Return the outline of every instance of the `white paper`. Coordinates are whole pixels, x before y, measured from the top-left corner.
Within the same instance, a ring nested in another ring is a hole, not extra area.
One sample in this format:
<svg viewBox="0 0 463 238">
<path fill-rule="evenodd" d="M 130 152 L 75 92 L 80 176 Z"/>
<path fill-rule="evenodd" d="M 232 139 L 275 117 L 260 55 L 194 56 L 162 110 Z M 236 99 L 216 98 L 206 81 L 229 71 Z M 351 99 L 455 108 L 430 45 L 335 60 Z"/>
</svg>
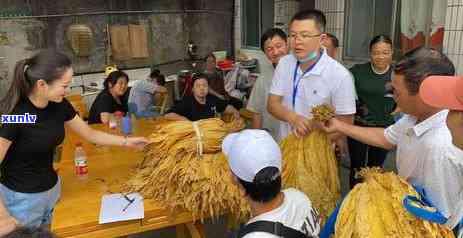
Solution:
<svg viewBox="0 0 463 238">
<path fill-rule="evenodd" d="M 144 218 L 144 210 L 143 197 L 138 193 L 133 193 L 126 195 L 130 199 L 135 199 L 131 205 L 127 206 L 129 202 L 122 194 L 118 193 L 119 194 L 113 194 L 103 195 L 101 205 L 100 211 L 99 224 L 121 221 L 140 219 Z M 124 212 L 124 208 L 126 208 Z"/>
</svg>

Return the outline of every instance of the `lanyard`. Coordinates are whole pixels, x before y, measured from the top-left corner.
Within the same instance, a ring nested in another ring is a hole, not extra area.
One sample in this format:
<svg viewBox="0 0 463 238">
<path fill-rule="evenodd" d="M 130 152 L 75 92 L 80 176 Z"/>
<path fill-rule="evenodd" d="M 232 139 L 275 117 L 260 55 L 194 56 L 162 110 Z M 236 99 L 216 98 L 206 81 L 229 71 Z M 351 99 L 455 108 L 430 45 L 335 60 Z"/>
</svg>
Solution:
<svg viewBox="0 0 463 238">
<path fill-rule="evenodd" d="M 297 71 L 299 67 L 300 63 L 299 61 L 297 62 L 294 73 L 293 78 L 293 84 L 292 103 L 293 109 L 295 109 L 295 105 L 297 92 L 298 90 L 299 84 L 302 80 L 306 73 L 310 72 L 315 66 L 318 62 L 322 56 L 323 52 L 322 53 L 321 51 L 319 56 L 313 65 L 312 65 L 306 70 L 303 73 L 299 79 L 297 79 Z"/>
</svg>

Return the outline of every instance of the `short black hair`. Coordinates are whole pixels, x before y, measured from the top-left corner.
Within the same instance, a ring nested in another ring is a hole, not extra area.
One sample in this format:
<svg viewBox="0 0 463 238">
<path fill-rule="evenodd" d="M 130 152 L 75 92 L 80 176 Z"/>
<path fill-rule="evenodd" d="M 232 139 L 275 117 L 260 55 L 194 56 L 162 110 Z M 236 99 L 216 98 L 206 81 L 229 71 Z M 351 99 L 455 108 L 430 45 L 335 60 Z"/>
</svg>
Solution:
<svg viewBox="0 0 463 238">
<path fill-rule="evenodd" d="M 205 60 L 207 60 L 207 58 L 212 57 L 216 62 L 216 57 L 213 52 L 209 52 L 206 57 Z"/>
<path fill-rule="evenodd" d="M 6 238 L 56 238 L 56 236 L 50 231 L 46 229 L 42 228 L 34 229 L 24 227 L 20 227 L 3 237 Z"/>
<path fill-rule="evenodd" d="M 419 47 L 406 53 L 394 68 L 396 74 L 404 75 L 405 83 L 410 94 L 414 95 L 418 94 L 421 83 L 426 77 L 434 75 L 451 76 L 455 75 L 455 68 L 453 64 L 447 56 L 436 49 L 425 47 Z"/>
<path fill-rule="evenodd" d="M 300 11 L 293 16 L 290 22 L 290 26 L 295 20 L 314 20 L 319 28 L 320 31 L 323 32 L 325 31 L 326 23 L 326 18 L 323 12 L 317 9 L 311 9 L 307 10 L 304 10 Z"/>
<path fill-rule="evenodd" d="M 119 71 L 115 71 L 111 72 L 105 80 L 103 84 L 105 88 L 105 89 L 109 89 L 109 83 L 114 86 L 117 82 L 119 78 L 126 78 L 127 82 L 129 81 L 129 77 L 128 76 L 125 72 L 121 71 L 117 70 Z"/>
<path fill-rule="evenodd" d="M 197 72 L 193 74 L 192 79 L 192 86 L 194 86 L 195 81 L 199 80 L 200 79 L 204 79 L 208 82 L 209 82 L 208 77 L 205 73 Z"/>
<path fill-rule="evenodd" d="M 372 48 L 375 44 L 380 43 L 386 43 L 390 45 L 392 49 L 392 41 L 390 37 L 385 35 L 377 35 L 371 40 L 369 46 L 369 48 L 370 52 Z"/>
<path fill-rule="evenodd" d="M 265 31 L 261 37 L 260 42 L 261 50 L 265 52 L 264 47 L 265 42 L 269 39 L 272 39 L 277 36 L 284 40 L 286 43 L 287 39 L 287 36 L 285 32 L 282 29 L 278 28 L 270 28 Z"/>
<path fill-rule="evenodd" d="M 162 73 L 160 71 L 159 69 L 153 69 L 150 74 L 149 77 L 151 78 L 155 78 Z"/>
<path fill-rule="evenodd" d="M 166 82 L 165 80 L 165 76 L 163 74 L 162 75 L 158 69 L 154 69 L 150 74 L 150 78 L 155 79 L 158 85 L 163 86 L 164 86 Z"/>
<path fill-rule="evenodd" d="M 247 195 L 254 201 L 264 203 L 268 202 L 272 200 L 280 193 L 281 189 L 281 175 L 279 169 L 275 167 L 265 167 L 258 172 L 255 177 L 253 182 L 248 182 L 241 179 L 237 177 L 239 182 L 244 188 Z"/>
<path fill-rule="evenodd" d="M 334 35 L 330 33 L 325 33 L 327 36 L 332 42 L 334 47 L 337 48 L 339 47 L 339 42 L 338 38 Z"/>
</svg>

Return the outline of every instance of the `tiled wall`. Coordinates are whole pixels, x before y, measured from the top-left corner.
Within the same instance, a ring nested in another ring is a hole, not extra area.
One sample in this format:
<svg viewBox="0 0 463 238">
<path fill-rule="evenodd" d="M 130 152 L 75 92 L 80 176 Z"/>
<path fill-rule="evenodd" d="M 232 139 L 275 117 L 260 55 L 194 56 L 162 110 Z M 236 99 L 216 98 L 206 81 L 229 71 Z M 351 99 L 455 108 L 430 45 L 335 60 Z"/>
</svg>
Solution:
<svg viewBox="0 0 463 238">
<path fill-rule="evenodd" d="M 338 38 L 340 45 L 338 52 L 338 57 L 342 57 L 343 40 L 344 22 L 344 8 L 345 0 L 315 0 L 315 8 L 320 10 L 324 12 L 327 19 L 326 31 L 334 35 Z"/>
<path fill-rule="evenodd" d="M 235 53 L 236 55 L 236 51 L 240 49 L 242 44 L 241 43 L 241 0 L 235 0 L 235 6 L 234 17 L 234 45 Z"/>
<path fill-rule="evenodd" d="M 447 0 L 447 6 L 444 37 L 443 50 L 445 54 L 447 54 L 454 64 L 456 68 L 458 75 L 463 75 L 463 0 Z"/>
<path fill-rule="evenodd" d="M 274 5 L 274 18 L 275 26 L 282 28 L 285 32 L 288 32 L 289 24 L 290 21 L 293 15 L 298 12 L 299 8 L 299 2 L 294 0 L 275 0 Z"/>
</svg>

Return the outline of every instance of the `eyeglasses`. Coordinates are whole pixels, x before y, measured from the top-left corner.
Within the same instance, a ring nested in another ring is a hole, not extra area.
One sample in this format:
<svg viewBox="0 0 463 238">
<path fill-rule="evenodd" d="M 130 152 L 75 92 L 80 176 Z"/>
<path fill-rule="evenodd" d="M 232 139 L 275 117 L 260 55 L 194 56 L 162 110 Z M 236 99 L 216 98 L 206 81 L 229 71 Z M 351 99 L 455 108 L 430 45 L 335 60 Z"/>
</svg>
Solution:
<svg viewBox="0 0 463 238">
<path fill-rule="evenodd" d="M 321 36 L 322 34 L 311 35 L 307 32 L 295 33 L 297 32 L 291 32 L 290 34 L 290 38 L 294 40 L 297 40 L 295 39 L 299 38 L 304 41 Z"/>
<path fill-rule="evenodd" d="M 372 51 L 371 54 L 373 56 L 378 56 L 383 55 L 387 56 L 392 55 L 392 51 Z"/>
</svg>

